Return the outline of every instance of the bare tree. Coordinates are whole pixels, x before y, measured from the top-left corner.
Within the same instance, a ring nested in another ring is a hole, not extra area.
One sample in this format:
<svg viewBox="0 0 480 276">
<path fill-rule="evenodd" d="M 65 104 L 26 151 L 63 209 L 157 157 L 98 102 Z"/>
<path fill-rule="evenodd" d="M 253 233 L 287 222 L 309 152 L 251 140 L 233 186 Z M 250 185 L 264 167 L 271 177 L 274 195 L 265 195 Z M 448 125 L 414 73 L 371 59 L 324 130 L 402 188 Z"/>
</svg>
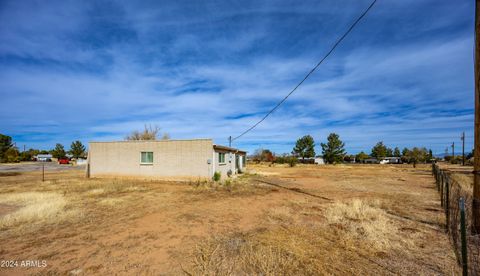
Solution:
<svg viewBox="0 0 480 276">
<path fill-rule="evenodd" d="M 160 132 L 160 128 L 156 125 L 152 127 L 151 125 L 145 125 L 144 130 L 142 131 L 134 131 L 130 134 L 125 137 L 125 140 L 157 140 Z M 170 137 L 168 133 L 164 133 L 161 139 L 166 140 L 170 139 Z"/>
<path fill-rule="evenodd" d="M 167 133 L 163 133 L 161 140 L 170 140 L 170 135 Z"/>
</svg>

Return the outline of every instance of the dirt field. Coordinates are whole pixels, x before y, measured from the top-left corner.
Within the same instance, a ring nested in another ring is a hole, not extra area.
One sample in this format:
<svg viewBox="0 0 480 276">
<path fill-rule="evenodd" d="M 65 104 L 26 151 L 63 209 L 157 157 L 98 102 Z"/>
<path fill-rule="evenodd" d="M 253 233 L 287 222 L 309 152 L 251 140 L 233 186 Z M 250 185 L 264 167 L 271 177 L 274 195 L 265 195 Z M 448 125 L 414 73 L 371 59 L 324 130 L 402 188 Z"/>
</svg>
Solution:
<svg viewBox="0 0 480 276">
<path fill-rule="evenodd" d="M 88 275 L 93 274 L 154 275 L 249 275 L 253 274 L 274 275 L 451 275 L 459 272 L 453 251 L 444 230 L 444 217 L 429 166 L 420 166 L 415 169 L 405 166 L 372 165 L 364 166 L 299 166 L 292 168 L 280 166 L 251 165 L 248 173 L 232 181 L 216 184 L 199 182 L 183 183 L 141 180 L 113 179 L 84 179 L 83 171 L 47 171 L 47 182 L 39 181 L 38 172 L 0 173 L 0 260 L 17 260 L 20 267 L 22 260 L 38 260 L 30 267 L 0 268 L 0 274 L 59 274 Z"/>
</svg>

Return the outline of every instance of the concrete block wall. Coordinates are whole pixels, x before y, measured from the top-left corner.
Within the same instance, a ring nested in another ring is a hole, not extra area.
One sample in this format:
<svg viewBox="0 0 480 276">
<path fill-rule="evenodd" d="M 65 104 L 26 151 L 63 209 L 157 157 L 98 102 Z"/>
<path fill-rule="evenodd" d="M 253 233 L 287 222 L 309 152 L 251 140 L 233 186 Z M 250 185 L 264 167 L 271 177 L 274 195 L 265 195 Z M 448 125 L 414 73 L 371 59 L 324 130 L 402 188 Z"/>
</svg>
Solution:
<svg viewBox="0 0 480 276">
<path fill-rule="evenodd" d="M 115 176 L 148 177 L 175 177 L 196 178 L 194 177 L 210 178 L 213 174 L 213 164 L 208 164 L 208 160 L 211 160 L 213 155 L 213 143 L 211 139 L 198 139 L 194 140 L 138 141 L 102 142 L 91 142 L 89 145 L 89 157 L 90 177 Z M 153 164 L 141 164 L 141 152 L 153 152 Z"/>
</svg>

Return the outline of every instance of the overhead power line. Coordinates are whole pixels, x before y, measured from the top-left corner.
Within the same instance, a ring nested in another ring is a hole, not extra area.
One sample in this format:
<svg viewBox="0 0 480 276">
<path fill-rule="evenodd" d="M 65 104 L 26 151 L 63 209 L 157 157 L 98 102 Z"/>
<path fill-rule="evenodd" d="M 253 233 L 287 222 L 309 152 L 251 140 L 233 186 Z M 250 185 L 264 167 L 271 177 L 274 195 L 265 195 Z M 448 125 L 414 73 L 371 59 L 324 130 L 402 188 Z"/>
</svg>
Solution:
<svg viewBox="0 0 480 276">
<path fill-rule="evenodd" d="M 344 39 L 354 28 L 359 22 L 362 18 L 366 16 L 369 11 L 370 11 L 377 1 L 378 0 L 374 0 L 368 7 L 354 22 L 348 29 L 335 43 L 332 47 L 316 65 L 308 73 L 286 96 L 261 119 L 256 123 L 252 126 L 239 135 L 233 138 L 229 138 L 232 140 L 230 142 L 238 139 L 244 135 L 252 130 L 261 123 L 287 100 L 297 89 L 301 85 L 302 85 L 305 80 L 310 77 L 310 76 L 323 62 L 335 49 Z"/>
</svg>

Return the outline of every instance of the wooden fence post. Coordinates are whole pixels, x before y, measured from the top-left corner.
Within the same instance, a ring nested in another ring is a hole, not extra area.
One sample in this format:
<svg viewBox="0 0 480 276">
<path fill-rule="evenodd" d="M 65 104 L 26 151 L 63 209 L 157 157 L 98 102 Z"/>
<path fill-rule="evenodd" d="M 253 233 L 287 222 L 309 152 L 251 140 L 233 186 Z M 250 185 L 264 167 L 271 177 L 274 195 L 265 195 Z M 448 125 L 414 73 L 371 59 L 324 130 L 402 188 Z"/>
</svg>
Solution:
<svg viewBox="0 0 480 276">
<path fill-rule="evenodd" d="M 444 173 L 442 170 L 441 175 L 441 180 L 440 193 L 440 197 L 441 205 L 443 208 L 444 204 L 444 181 L 445 183 L 444 178 Z"/>
<path fill-rule="evenodd" d="M 461 237 L 462 251 L 462 264 L 463 274 L 464 276 L 468 275 L 468 265 L 467 246 L 466 233 L 465 212 L 465 204 L 463 196 L 462 198 L 461 196 L 459 204 L 460 210 Z"/>
<path fill-rule="evenodd" d="M 445 205 L 446 223 L 446 228 L 447 234 L 449 231 L 449 181 L 450 183 L 448 176 L 449 175 L 447 175 L 445 183 Z"/>
</svg>

